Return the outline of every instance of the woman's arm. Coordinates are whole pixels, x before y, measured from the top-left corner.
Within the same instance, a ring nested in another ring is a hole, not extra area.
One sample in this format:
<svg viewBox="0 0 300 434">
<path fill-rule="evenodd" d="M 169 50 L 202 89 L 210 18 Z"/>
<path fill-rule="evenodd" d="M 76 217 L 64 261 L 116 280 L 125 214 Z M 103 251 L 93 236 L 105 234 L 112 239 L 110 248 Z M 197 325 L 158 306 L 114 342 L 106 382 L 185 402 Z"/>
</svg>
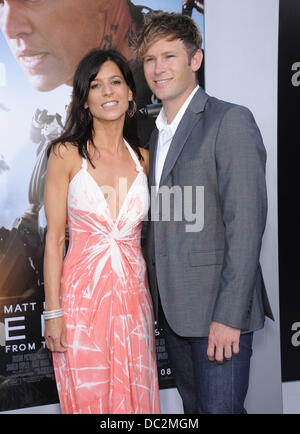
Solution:
<svg viewBox="0 0 300 434">
<path fill-rule="evenodd" d="M 47 229 L 44 259 L 44 277 L 45 299 L 45 311 L 52 311 L 60 308 L 60 285 L 65 241 L 65 237 L 67 214 L 67 197 L 71 170 L 70 163 L 70 159 L 67 147 L 61 146 L 51 153 L 49 159 L 46 178 L 45 193 L 45 212 L 47 220 Z M 66 351 L 66 331 L 64 317 L 45 320 L 45 335 L 47 347 L 52 351 L 57 351 L 61 352 Z"/>
</svg>

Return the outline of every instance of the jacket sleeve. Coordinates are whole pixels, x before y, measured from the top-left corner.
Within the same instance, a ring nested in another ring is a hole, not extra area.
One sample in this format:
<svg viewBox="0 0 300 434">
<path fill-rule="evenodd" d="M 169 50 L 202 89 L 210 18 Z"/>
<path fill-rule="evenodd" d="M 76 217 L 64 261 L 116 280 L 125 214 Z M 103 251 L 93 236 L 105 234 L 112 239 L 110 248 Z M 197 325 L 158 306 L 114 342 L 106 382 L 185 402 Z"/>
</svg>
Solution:
<svg viewBox="0 0 300 434">
<path fill-rule="evenodd" d="M 252 114 L 247 108 L 239 106 L 232 106 L 225 114 L 220 124 L 215 147 L 219 196 L 225 230 L 225 240 L 224 261 L 221 275 L 219 291 L 216 301 L 213 316 L 213 320 L 235 328 L 247 330 L 248 326 L 249 314 L 257 277 L 259 272 L 259 260 L 262 238 L 265 227 L 267 211 L 267 199 L 265 177 L 266 154 L 261 135 Z"/>
</svg>

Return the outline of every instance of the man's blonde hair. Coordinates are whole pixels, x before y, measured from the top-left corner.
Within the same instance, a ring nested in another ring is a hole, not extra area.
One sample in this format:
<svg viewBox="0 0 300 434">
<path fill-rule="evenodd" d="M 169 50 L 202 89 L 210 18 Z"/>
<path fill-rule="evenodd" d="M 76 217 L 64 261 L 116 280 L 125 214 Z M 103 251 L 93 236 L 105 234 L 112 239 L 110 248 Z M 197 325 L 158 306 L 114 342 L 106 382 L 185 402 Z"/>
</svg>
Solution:
<svg viewBox="0 0 300 434">
<path fill-rule="evenodd" d="M 189 62 L 197 50 L 201 49 L 202 43 L 202 36 L 194 20 L 188 16 L 177 13 L 170 13 L 159 11 L 145 15 L 144 26 L 143 28 L 137 37 L 135 48 L 136 48 L 136 53 L 138 58 L 143 59 L 150 46 L 159 40 L 163 38 L 169 37 L 169 40 L 174 40 L 178 39 L 182 40 L 186 48 L 189 58 Z"/>
</svg>

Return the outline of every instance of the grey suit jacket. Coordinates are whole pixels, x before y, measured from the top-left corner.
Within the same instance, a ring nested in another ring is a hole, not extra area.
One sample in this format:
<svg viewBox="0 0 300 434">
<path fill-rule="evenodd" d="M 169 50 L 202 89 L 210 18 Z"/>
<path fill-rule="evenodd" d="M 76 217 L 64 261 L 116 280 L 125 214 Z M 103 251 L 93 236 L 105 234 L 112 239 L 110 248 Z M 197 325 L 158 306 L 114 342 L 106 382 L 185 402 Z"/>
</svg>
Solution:
<svg viewBox="0 0 300 434">
<path fill-rule="evenodd" d="M 150 161 L 149 183 L 152 201 L 147 233 L 147 260 L 150 289 L 156 314 L 158 305 L 158 290 L 163 309 L 170 326 L 178 335 L 193 337 L 208 336 L 210 324 L 212 320 L 240 329 L 245 332 L 263 328 L 265 314 L 273 319 L 262 277 L 259 258 L 267 211 L 267 200 L 265 180 L 266 153 L 259 130 L 250 111 L 244 107 L 231 104 L 209 96 L 200 88 L 193 97 L 174 135 L 163 169 L 160 185 L 163 193 L 155 194 L 155 161 L 158 130 L 154 130 L 149 143 Z"/>
</svg>

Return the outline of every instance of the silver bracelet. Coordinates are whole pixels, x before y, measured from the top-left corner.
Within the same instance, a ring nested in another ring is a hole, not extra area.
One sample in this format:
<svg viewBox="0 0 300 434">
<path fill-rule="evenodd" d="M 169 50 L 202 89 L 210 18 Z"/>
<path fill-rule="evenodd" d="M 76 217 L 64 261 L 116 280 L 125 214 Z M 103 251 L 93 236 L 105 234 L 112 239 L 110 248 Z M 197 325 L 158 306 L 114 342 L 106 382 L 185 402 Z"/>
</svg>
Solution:
<svg viewBox="0 0 300 434">
<path fill-rule="evenodd" d="M 64 315 L 62 307 L 58 309 L 49 311 L 45 311 L 43 312 L 44 320 L 55 319 L 53 318 L 58 318 Z"/>
</svg>

